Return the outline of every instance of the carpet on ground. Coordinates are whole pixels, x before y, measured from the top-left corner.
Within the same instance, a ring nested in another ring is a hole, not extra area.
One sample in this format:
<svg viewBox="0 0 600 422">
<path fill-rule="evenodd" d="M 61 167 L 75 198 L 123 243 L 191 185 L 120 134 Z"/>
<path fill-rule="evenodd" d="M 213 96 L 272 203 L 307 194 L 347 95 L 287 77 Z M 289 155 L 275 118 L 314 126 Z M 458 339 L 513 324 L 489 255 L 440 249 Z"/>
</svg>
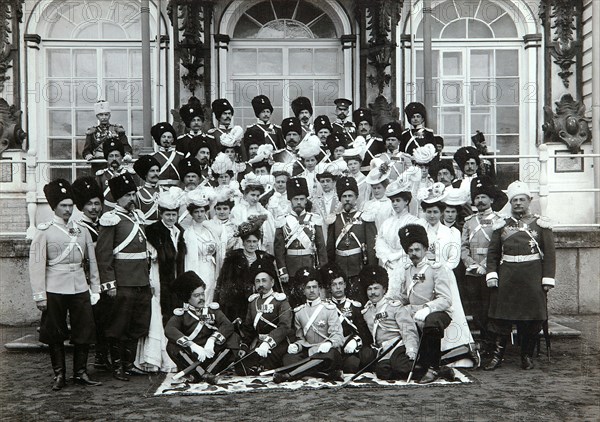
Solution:
<svg viewBox="0 0 600 422">
<path fill-rule="evenodd" d="M 250 376 L 245 377 L 228 375 L 219 376 L 218 385 L 210 385 L 204 382 L 198 383 L 181 382 L 171 380 L 174 374 L 169 373 L 154 392 L 153 396 L 190 395 L 216 395 L 265 391 L 284 391 L 335 388 L 340 386 L 343 382 L 327 381 L 316 378 L 309 378 L 278 384 L 274 383 L 272 377 Z M 443 379 L 439 379 L 430 384 L 419 385 L 412 380 L 409 384 L 404 381 L 387 381 L 378 379 L 374 374 L 366 372 L 361 375 L 354 381 L 346 385 L 347 388 L 383 388 L 405 388 L 433 386 L 453 386 L 471 383 L 470 379 L 458 370 L 454 369 L 456 380 L 452 382 Z M 353 374 L 345 374 L 344 379 L 349 380 Z"/>
</svg>

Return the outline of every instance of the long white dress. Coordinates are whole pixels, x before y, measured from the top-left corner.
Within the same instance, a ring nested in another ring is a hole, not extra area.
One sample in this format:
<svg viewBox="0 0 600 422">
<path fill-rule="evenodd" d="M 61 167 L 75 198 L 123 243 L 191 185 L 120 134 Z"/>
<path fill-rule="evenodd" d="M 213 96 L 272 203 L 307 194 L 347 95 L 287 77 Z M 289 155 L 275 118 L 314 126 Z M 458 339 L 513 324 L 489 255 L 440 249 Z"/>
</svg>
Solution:
<svg viewBox="0 0 600 422">
<path fill-rule="evenodd" d="M 219 250 L 216 254 L 216 278 L 217 280 L 222 267 L 224 259 L 227 253 L 234 248 L 238 239 L 233 237 L 237 226 L 231 219 L 225 220 L 219 220 L 216 216 L 203 223 L 215 236 L 217 240 L 217 246 Z"/>
<path fill-rule="evenodd" d="M 193 221 L 191 225 L 184 233 L 184 238 L 186 246 L 186 253 L 184 267 L 186 271 L 193 271 L 206 283 L 205 296 L 206 303 L 212 302 L 216 285 L 217 275 L 217 263 L 221 258 L 216 255 L 221 253 L 222 249 L 218 247 L 219 240 L 217 236 L 206 222 L 198 223 Z"/>
<path fill-rule="evenodd" d="M 427 224 L 426 229 L 430 246 L 426 257 L 431 260 L 445 265 L 450 271 L 451 278 L 450 282 L 452 304 L 450 314 L 452 321 L 448 328 L 446 328 L 441 344 L 441 348 L 442 352 L 459 346 L 474 343 L 462 305 L 456 280 L 452 271 L 459 263 L 461 251 L 461 237 L 460 233 L 457 229 L 448 227 L 438 222 L 435 226 Z M 462 359 L 449 366 L 464 367 L 473 367 L 473 362 L 469 359 Z"/>
<path fill-rule="evenodd" d="M 261 226 L 263 236 L 260 249 L 265 251 L 272 255 L 274 254 L 275 221 L 271 213 L 266 210 L 260 203 L 251 206 L 245 199 L 241 199 L 239 203 L 232 208 L 231 215 L 231 220 L 237 225 L 247 221 L 250 216 L 257 215 L 267 215 L 267 220 Z M 243 248 L 241 239 L 240 238 L 239 241 L 233 249 Z"/>
<path fill-rule="evenodd" d="M 384 229 L 379 231 L 376 239 L 375 250 L 381 266 L 387 269 L 389 281 L 387 296 L 393 299 L 398 299 L 400 296 L 400 290 L 405 271 L 405 265 L 410 262 L 400 243 L 398 232 L 401 228 L 409 224 L 419 224 L 425 227 L 427 223 L 420 219 L 409 213 L 407 208 L 400 213 L 395 213 L 381 224 Z"/>
<path fill-rule="evenodd" d="M 363 211 L 362 217 L 364 221 L 374 222 L 379 233 L 382 226 L 383 222 L 394 215 L 394 212 L 391 201 L 388 197 L 384 197 L 380 199 L 373 198 L 367 201 L 363 204 L 362 212 Z"/>
</svg>

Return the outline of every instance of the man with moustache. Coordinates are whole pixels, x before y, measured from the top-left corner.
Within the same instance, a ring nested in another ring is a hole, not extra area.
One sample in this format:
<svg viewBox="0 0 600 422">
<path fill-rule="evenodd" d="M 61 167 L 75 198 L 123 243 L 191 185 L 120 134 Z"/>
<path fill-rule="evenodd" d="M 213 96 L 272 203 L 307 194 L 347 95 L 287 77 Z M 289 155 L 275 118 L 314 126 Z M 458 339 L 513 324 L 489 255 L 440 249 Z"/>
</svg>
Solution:
<svg viewBox="0 0 600 422">
<path fill-rule="evenodd" d="M 339 319 L 342 325 L 343 330 L 344 342 L 342 349 L 342 369 L 344 373 L 356 373 L 360 368 L 360 358 L 359 353 L 362 348 L 369 347 L 372 342 L 372 338 L 361 312 L 362 306 L 359 302 L 346 297 L 346 286 L 345 275 L 336 263 L 330 263 L 320 268 L 321 278 L 328 288 L 331 295 L 331 302 L 336 306 Z"/>
<path fill-rule="evenodd" d="M 295 116 L 299 120 L 301 128 L 301 132 L 299 132 L 300 140 L 304 139 L 310 135 L 314 134 L 314 128 L 310 121 L 313 114 L 313 110 L 311 102 L 307 97 L 300 96 L 295 99 L 291 102 L 291 107 L 293 112 Z M 283 128 L 283 121 L 282 123 L 282 130 Z"/>
<path fill-rule="evenodd" d="M 492 352 L 491 338 L 487 330 L 487 314 L 489 306 L 489 289 L 486 282 L 487 255 L 489 243 L 493 232 L 493 226 L 503 219 L 498 213 L 492 210 L 492 205 L 497 198 L 505 198 L 506 194 L 493 184 L 490 178 L 485 175 L 472 180 L 470 189 L 472 202 L 477 209 L 477 213 L 466 217 L 463 227 L 461 243 L 461 258 L 466 269 L 464 280 L 458 285 L 465 314 L 472 315 L 475 325 L 479 328 L 484 352 Z"/>
<path fill-rule="evenodd" d="M 193 156 L 192 151 L 197 149 L 195 145 L 197 141 L 204 141 L 210 144 L 216 145 L 215 140 L 213 136 L 203 132 L 204 118 L 204 109 L 201 103 L 196 97 L 192 96 L 188 101 L 188 103 L 183 105 L 178 112 L 188 131 L 178 137 L 175 143 L 176 147 L 176 150 L 182 152 L 185 157 Z"/>
<path fill-rule="evenodd" d="M 134 170 L 145 183 L 137 190 L 138 207 L 144 216 L 144 225 L 151 225 L 159 219 L 157 198 L 161 190 L 158 185 L 160 170 L 160 164 L 152 155 L 141 155 L 136 161 L 133 166 Z"/>
<path fill-rule="evenodd" d="M 44 193 L 54 214 L 52 221 L 39 225 L 32 241 L 30 249 L 29 268 L 30 281 L 34 300 L 38 309 L 42 311 L 39 339 L 42 343 L 48 344 L 54 376 L 53 391 L 60 390 L 66 385 L 66 371 L 64 342 L 68 337 L 74 345 L 73 360 L 74 382 L 84 385 L 101 385 L 90 379 L 87 373 L 87 362 L 89 345 L 95 343 L 95 329 L 92 305 L 98 301 L 100 289 L 96 259 L 92 240 L 89 230 L 68 222 L 72 214 L 74 196 L 71 185 L 64 179 L 57 179 L 44 186 Z M 88 286 L 83 266 L 84 260 L 88 261 L 90 286 Z M 71 328 L 69 333 L 66 320 L 68 312 Z"/>
<path fill-rule="evenodd" d="M 412 127 L 403 131 L 400 137 L 400 143 L 399 147 L 401 152 L 412 155 L 414 149 L 424 146 L 429 143 L 436 146 L 433 130 L 425 127 L 426 121 L 426 110 L 424 104 L 417 102 L 410 102 L 405 108 L 405 114 L 409 122 Z"/>
<path fill-rule="evenodd" d="M 304 170 L 299 161 L 298 152 L 298 146 L 302 140 L 301 135 L 303 130 L 299 119 L 294 117 L 283 119 L 282 124 L 282 131 L 285 141 L 286 146 L 285 149 L 273 153 L 272 157 L 274 162 L 278 162 L 288 164 L 297 163 L 299 164 L 294 166 L 294 171 L 298 173 Z"/>
<path fill-rule="evenodd" d="M 99 217 L 102 210 L 102 203 L 103 197 L 100 189 L 93 177 L 82 177 L 75 180 L 72 185 L 75 205 L 83 214 L 82 218 L 78 221 L 79 226 L 87 228 L 95 246 L 98 237 L 99 229 Z M 110 313 L 114 300 L 105 293 L 101 293 L 98 302 L 92 306 L 96 328 L 95 356 L 94 365 L 95 369 L 111 370 L 112 366 L 109 357 L 108 343 L 105 337 L 104 333 L 107 323 L 107 317 Z M 90 267 L 89 263 L 86 259 L 84 262 L 84 269 L 89 284 L 90 282 Z"/>
<path fill-rule="evenodd" d="M 337 213 L 335 221 L 328 227 L 327 244 L 328 261 L 337 263 L 347 277 L 348 287 L 348 297 L 362 303 L 366 302 L 365 292 L 362 292 L 358 284 L 358 275 L 363 266 L 377 263 L 375 248 L 376 227 L 374 222 L 367 222 L 362 219 L 362 212 L 357 209 L 358 187 L 356 180 L 350 177 L 340 177 L 335 184 L 338 198 L 342 204 L 342 210 Z"/>
<path fill-rule="evenodd" d="M 354 123 L 356 127 L 356 131 L 357 135 L 364 137 L 366 142 L 366 153 L 361 166 L 361 171 L 366 174 L 371 170 L 370 163 L 372 159 L 386 150 L 384 140 L 373 132 L 373 119 L 371 110 L 366 108 L 359 108 L 353 112 L 352 117 Z"/>
<path fill-rule="evenodd" d="M 402 128 L 400 122 L 390 122 L 382 126 L 380 132 L 382 135 L 386 150 L 378 156 L 383 162 L 388 164 L 391 168 L 389 179 L 391 181 L 401 178 L 404 171 L 412 165 L 411 158 L 400 149 L 400 140 Z"/>
<path fill-rule="evenodd" d="M 115 302 L 105 334 L 110 343 L 110 348 L 113 367 L 113 375 L 117 380 L 128 381 L 133 368 L 133 363 L 135 359 L 138 339 L 148 334 L 151 312 L 151 293 L 149 283 L 148 252 L 142 212 L 135 209 L 137 188 L 132 176 L 126 173 L 109 180 L 109 186 L 116 203 L 114 210 L 103 214 L 100 220 L 100 229 L 96 249 L 102 291 L 115 298 Z"/>
<path fill-rule="evenodd" d="M 221 142 L 221 137 L 226 137 L 233 138 L 235 142 L 231 142 L 241 144 L 244 133 L 243 129 L 240 126 L 232 124 L 234 113 L 233 105 L 225 98 L 221 98 L 213 101 L 211 105 L 212 110 L 217 122 L 217 126 L 208 130 L 208 134 L 214 137 L 214 144 L 209 145 L 211 151 L 219 151 L 223 142 Z M 250 158 L 246 154 L 246 149 L 242 144 L 241 152 L 240 150 L 242 161 L 246 161 Z"/>
<path fill-rule="evenodd" d="M 166 188 L 179 185 L 179 180 L 178 163 L 184 158 L 184 154 L 176 149 L 174 144 L 176 136 L 176 132 L 172 125 L 167 122 L 159 122 L 151 128 L 151 135 L 158 147 L 158 149 L 152 156 L 159 162 L 160 168 L 158 185 Z"/>
<path fill-rule="evenodd" d="M 290 279 L 290 274 L 295 274 L 299 268 L 304 267 L 316 268 L 327 263 L 327 256 L 322 229 L 322 219 L 318 214 L 307 212 L 306 207 L 308 195 L 308 186 L 305 179 L 297 177 L 288 179 L 286 186 L 287 196 L 292 206 L 292 212 L 276 222 L 277 226 L 275 234 L 274 249 L 279 278 L 285 287 L 291 306 L 296 306 L 303 302 L 303 295 L 302 288 L 294 278 Z"/>
<path fill-rule="evenodd" d="M 126 173 L 134 174 L 133 169 L 123 166 L 124 146 L 119 140 L 109 139 L 102 146 L 105 159 L 107 160 L 108 166 L 106 169 L 98 170 L 96 173 L 96 181 L 103 191 L 103 195 L 104 199 L 103 204 L 103 211 L 106 212 L 112 210 L 115 205 L 115 200 L 112 195 L 108 185 L 109 180 L 119 175 Z"/>
<path fill-rule="evenodd" d="M 252 125 L 248 126 L 247 130 L 254 127 L 264 134 L 264 138 L 267 143 L 273 145 L 274 150 L 278 150 L 285 147 L 284 138 L 280 126 L 274 124 L 270 122 L 274 110 L 270 100 L 266 95 L 258 95 L 252 99 L 251 103 L 256 117 L 258 118 L 257 122 Z"/>
<path fill-rule="evenodd" d="M 256 261 L 250 266 L 251 277 L 256 293 L 248 298 L 249 305 L 246 316 L 240 328 L 241 334 L 241 343 L 238 355 L 241 359 L 249 353 L 252 353 L 236 367 L 236 372 L 240 375 L 256 375 L 264 369 L 270 370 L 281 366 L 283 357 L 287 351 L 288 339 L 293 333 L 292 329 L 293 313 L 285 294 L 273 290 L 277 273 L 272 263 L 265 261 Z"/>
<path fill-rule="evenodd" d="M 350 108 L 352 101 L 345 98 L 339 98 L 335 100 L 334 99 L 336 120 L 332 124 L 332 133 L 342 133 L 345 137 L 348 144 L 351 144 L 356 136 L 356 125 L 350 118 L 351 115 Z"/>
</svg>

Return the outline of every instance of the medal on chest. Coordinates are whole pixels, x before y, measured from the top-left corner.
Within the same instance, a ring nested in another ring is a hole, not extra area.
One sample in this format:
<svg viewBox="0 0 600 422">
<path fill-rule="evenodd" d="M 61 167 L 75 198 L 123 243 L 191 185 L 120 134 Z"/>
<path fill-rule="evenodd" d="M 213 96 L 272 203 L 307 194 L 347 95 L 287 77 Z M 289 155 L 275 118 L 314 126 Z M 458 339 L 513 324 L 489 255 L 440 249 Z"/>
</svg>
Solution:
<svg viewBox="0 0 600 422">
<path fill-rule="evenodd" d="M 381 321 L 385 319 L 388 315 L 387 311 L 382 311 L 384 312 L 377 313 L 375 316 L 375 320 L 377 321 Z"/>
<path fill-rule="evenodd" d="M 416 273 L 418 274 L 414 274 L 412 278 L 415 282 L 423 282 L 425 279 L 425 274 L 421 273 Z"/>
<path fill-rule="evenodd" d="M 274 312 L 274 304 L 268 303 L 270 304 L 264 304 L 260 306 L 259 311 L 260 312 L 267 314 Z"/>
</svg>

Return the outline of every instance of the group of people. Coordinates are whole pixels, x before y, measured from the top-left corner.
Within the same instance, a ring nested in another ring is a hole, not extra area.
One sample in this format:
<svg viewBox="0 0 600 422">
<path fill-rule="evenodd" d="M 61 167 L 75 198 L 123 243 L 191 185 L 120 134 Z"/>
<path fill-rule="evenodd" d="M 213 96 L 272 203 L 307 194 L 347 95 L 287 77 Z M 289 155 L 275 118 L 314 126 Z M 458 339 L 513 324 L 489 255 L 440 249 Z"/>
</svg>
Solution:
<svg viewBox="0 0 600 422">
<path fill-rule="evenodd" d="M 311 375 L 341 381 L 343 373 L 371 370 L 381 379 L 402 379 L 410 373 L 422 384 L 453 375 L 450 366 L 479 367 L 480 347 L 474 341 L 470 328 L 479 328 L 482 351 L 491 357 L 483 369 L 492 370 L 500 366 L 514 322 L 519 330 L 523 369 L 533 368 L 533 348 L 543 320 L 547 319 L 545 294 L 554 284 L 554 246 L 550 223 L 529 211 L 532 195 L 524 183 L 515 180 L 505 193 L 494 184 L 494 166 L 479 153 L 486 142 L 479 132 L 472 141 L 479 147 L 462 147 L 452 156 L 444 156 L 442 139 L 425 127 L 425 106 L 412 102 L 404 109 L 411 127 L 404 130 L 399 122 L 386 123 L 375 134 L 370 109 L 360 108 L 350 113 L 351 100 L 341 98 L 335 101 L 336 121 L 318 115 L 312 124 L 311 100 L 300 96 L 290 104 L 296 117 L 284 119 L 280 127 L 269 121 L 273 108 L 267 96 L 259 95 L 251 101 L 258 121 L 245 130 L 232 124 L 234 109 L 226 99 L 216 99 L 211 106 L 218 124 L 204 133 L 204 107 L 193 99 L 179 110 L 189 131 L 179 136 L 170 124 L 162 121 L 151 128 L 157 152 L 134 159 L 122 127 L 110 123 L 110 107 L 104 100 L 96 104 L 99 124 L 88 131 L 84 156 L 97 167 L 95 175 L 78 178 L 72 184 L 60 178 L 43 187 L 54 219 L 39 226 L 31 245 L 30 276 L 34 299 L 42 314 L 40 340 L 49 345 L 56 391 L 65 386 L 65 339 L 74 343 L 74 382 L 97 386 L 87 373 L 88 346 L 95 344 L 94 368 L 111 370 L 115 378 L 125 381 L 137 371 L 183 371 L 188 381 L 216 383 L 220 372 L 232 370 L 241 375 L 272 374 L 276 383 Z M 72 218 L 74 204 L 81 211 L 81 219 Z M 472 315 L 475 326 L 470 327 L 465 315 Z"/>
</svg>

